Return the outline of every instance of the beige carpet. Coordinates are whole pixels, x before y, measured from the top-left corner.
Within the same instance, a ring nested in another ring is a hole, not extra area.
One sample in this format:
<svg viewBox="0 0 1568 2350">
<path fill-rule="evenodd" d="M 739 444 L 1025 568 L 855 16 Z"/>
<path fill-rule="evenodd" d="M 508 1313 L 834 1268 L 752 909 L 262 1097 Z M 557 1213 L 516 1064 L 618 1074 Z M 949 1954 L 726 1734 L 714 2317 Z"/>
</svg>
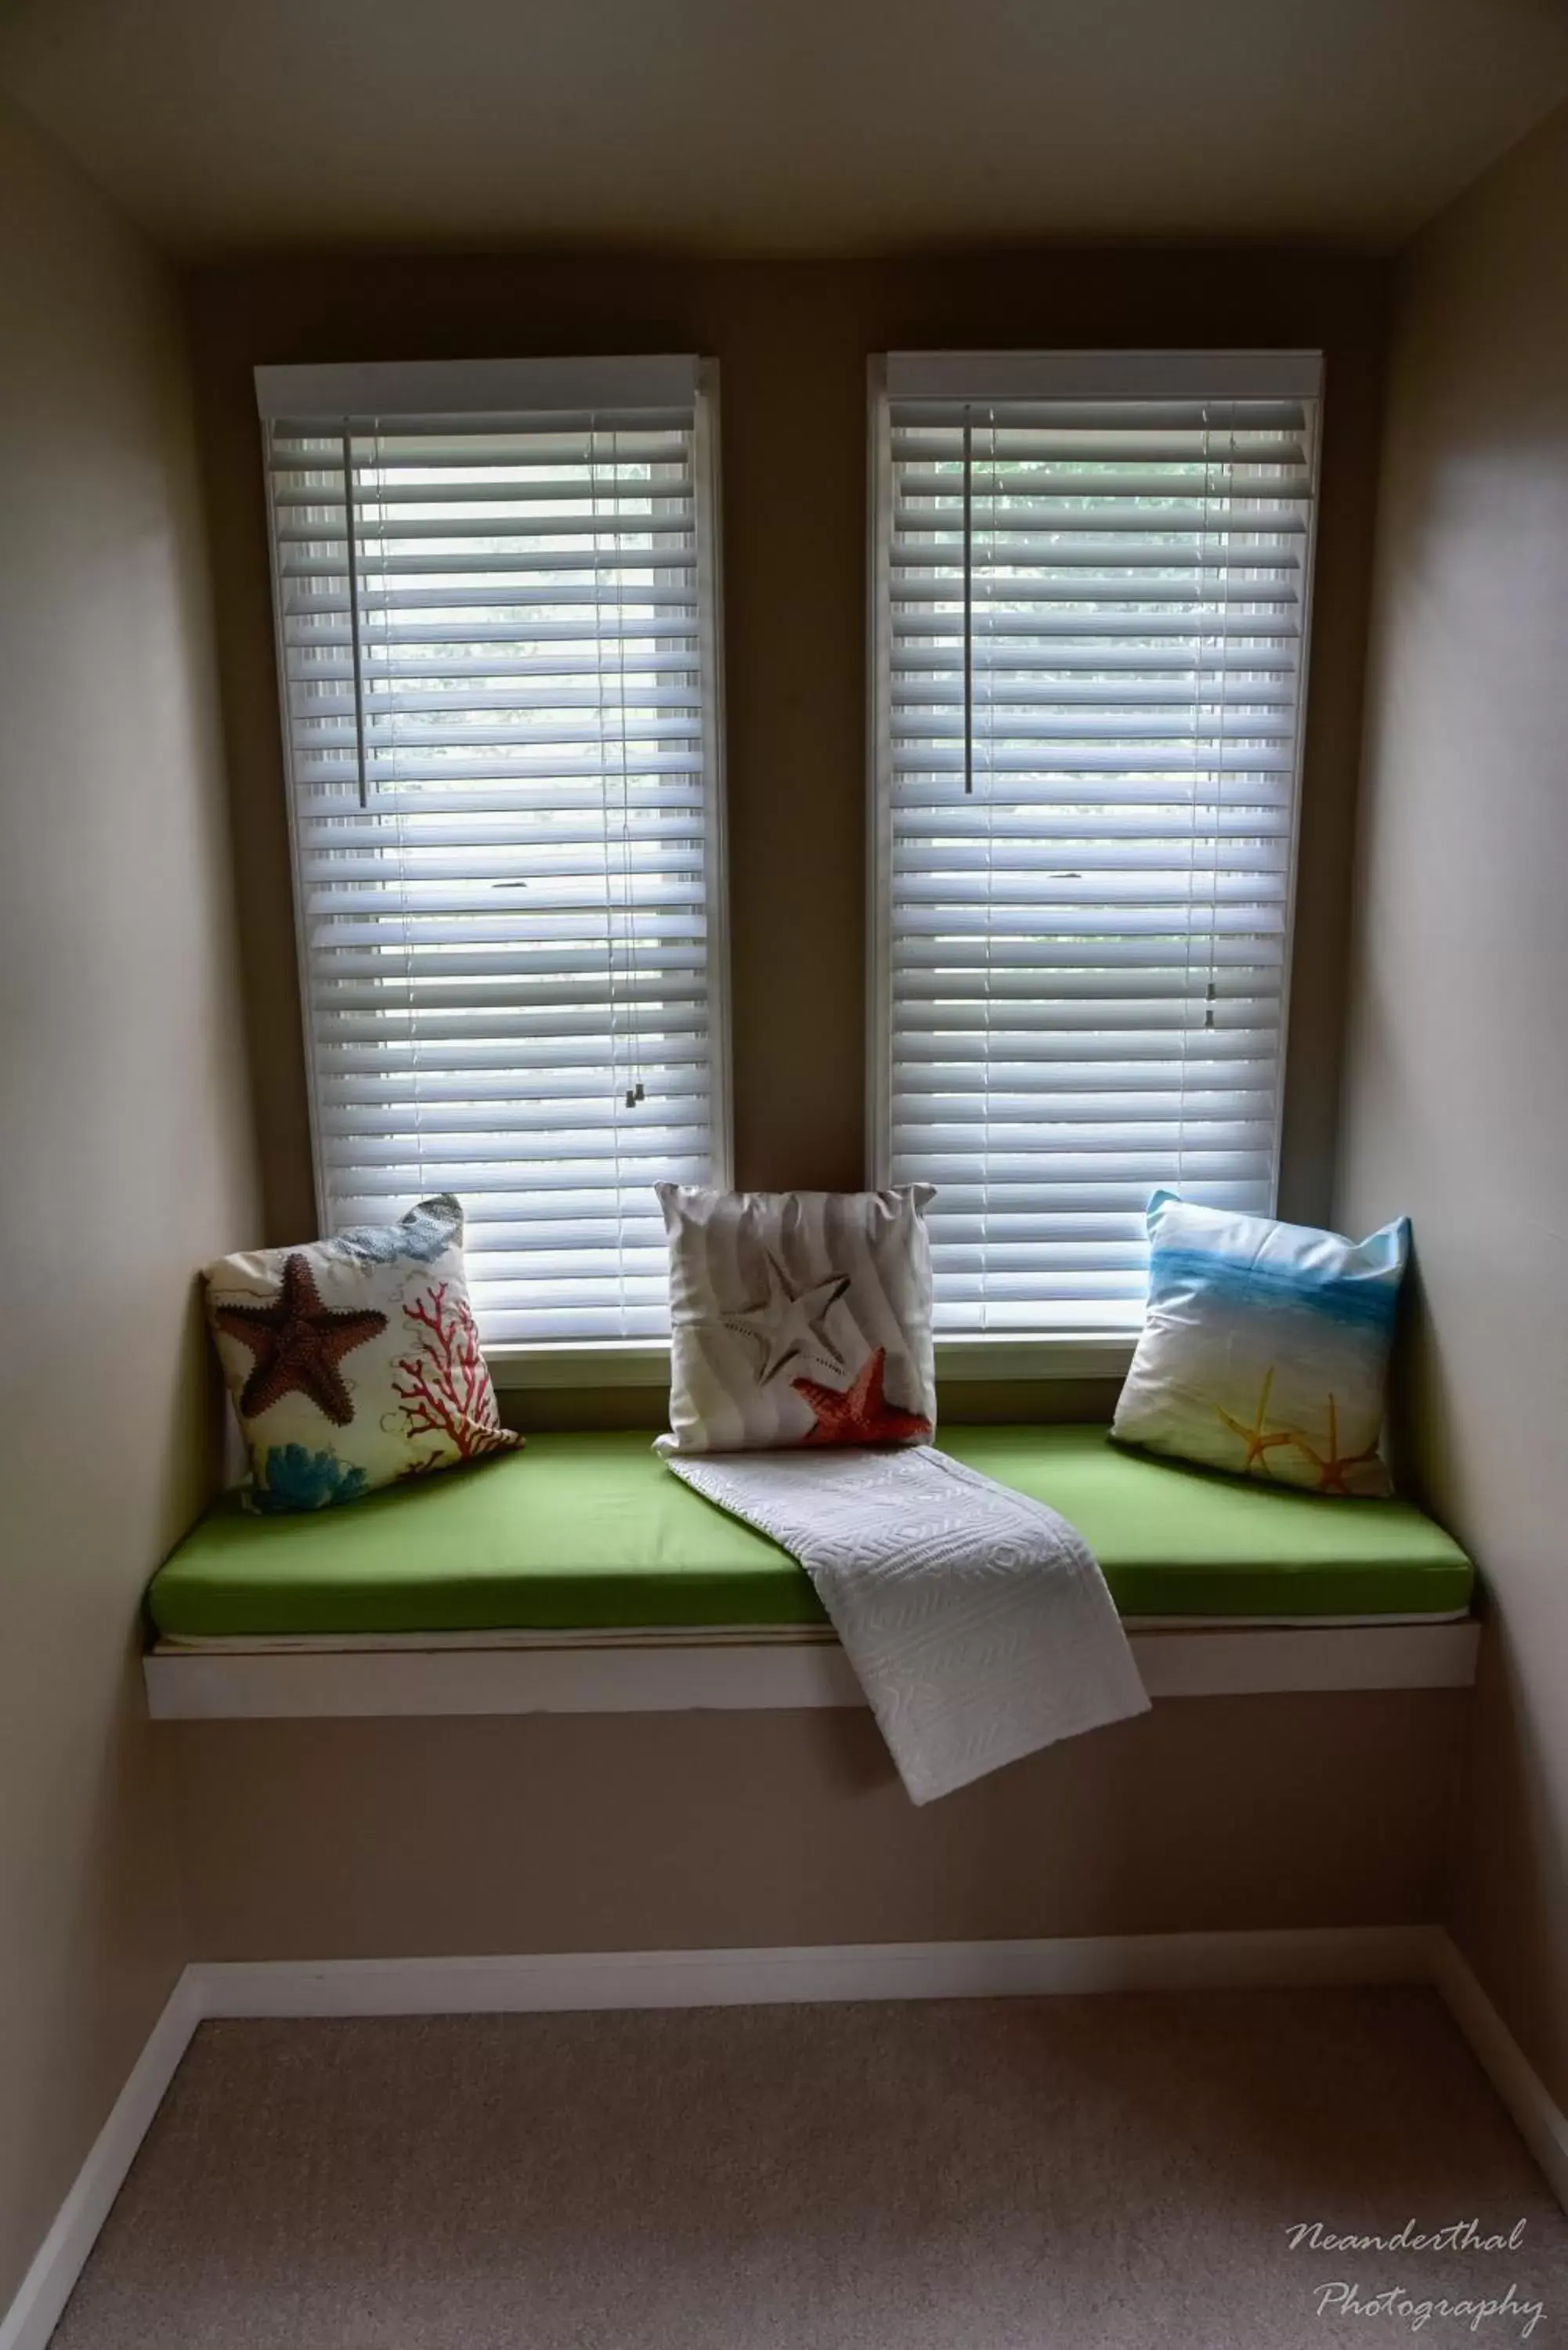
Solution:
<svg viewBox="0 0 1568 2350">
<path fill-rule="evenodd" d="M 1278 2345 L 1507 2343 L 1525 2337 L 1531 2301 L 1547 2304 L 1529 2340 L 1568 2341 L 1568 2225 L 1434 1995 L 1418 1990 L 786 2008 L 467 2020 L 213 2023 L 201 2030 L 60 2325 L 56 2350 L 1278 2350 Z M 1317 2221 L 1338 2233 L 1432 2232 L 1471 2220 L 1498 2236 L 1523 2228 L 1513 2250 L 1292 2251 L 1286 2230 Z M 1416 2307 L 1359 2314 L 1319 2295 L 1332 2286 L 1407 2295 Z M 1517 2306 L 1490 2316 L 1417 2314 L 1422 2301 L 1506 2297 Z"/>
</svg>

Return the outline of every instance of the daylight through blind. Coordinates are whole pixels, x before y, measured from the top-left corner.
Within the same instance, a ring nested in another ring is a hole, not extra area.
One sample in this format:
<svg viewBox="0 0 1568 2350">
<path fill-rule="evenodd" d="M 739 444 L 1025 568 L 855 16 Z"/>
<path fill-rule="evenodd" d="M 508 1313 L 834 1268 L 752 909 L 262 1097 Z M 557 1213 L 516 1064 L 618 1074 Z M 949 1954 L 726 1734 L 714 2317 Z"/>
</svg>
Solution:
<svg viewBox="0 0 1568 2350">
<path fill-rule="evenodd" d="M 1002 359 L 1009 398 L 985 398 L 986 361 L 972 361 L 970 382 L 920 389 L 920 361 L 889 363 L 889 394 L 879 401 L 879 1159 L 891 1180 L 932 1180 L 938 1328 L 954 1334 L 1136 1326 L 1146 1290 L 1143 1210 L 1152 1187 L 1169 1182 L 1192 1199 L 1268 1212 L 1274 1196 L 1315 466 L 1317 362 L 1297 357 L 1295 388 L 1248 397 L 1247 362 L 1177 354 L 1164 390 L 1158 355 L 1137 361 L 1137 398 L 1096 393 L 1094 360 L 1074 355 L 1066 392 L 1019 396 L 1017 357 Z M 1118 358 L 1104 372 L 1114 394 L 1134 368 Z"/>
<path fill-rule="evenodd" d="M 472 1297 L 486 1343 L 636 1338 L 668 1329 L 663 1236 L 654 1181 L 721 1180 L 726 1155 L 718 981 L 713 659 L 705 477 L 708 429 L 692 362 L 682 395 L 659 402 L 446 410 L 423 384 L 423 412 L 284 413 L 289 370 L 273 371 L 266 443 L 318 1180 L 329 1228 L 394 1216 L 421 1194 L 451 1190 L 465 1202 Z"/>
</svg>

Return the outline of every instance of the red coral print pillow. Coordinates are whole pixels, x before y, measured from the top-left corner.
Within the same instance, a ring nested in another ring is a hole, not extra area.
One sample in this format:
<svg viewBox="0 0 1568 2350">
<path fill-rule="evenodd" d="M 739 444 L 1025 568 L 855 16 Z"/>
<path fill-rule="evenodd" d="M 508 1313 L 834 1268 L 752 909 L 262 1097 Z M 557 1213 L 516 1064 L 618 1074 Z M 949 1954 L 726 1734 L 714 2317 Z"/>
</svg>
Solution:
<svg viewBox="0 0 1568 2350">
<path fill-rule="evenodd" d="M 237 1253 L 205 1268 L 209 1324 L 250 1452 L 254 1478 L 247 1498 L 258 1511 L 290 1512 L 347 1502 L 380 1486 L 517 1447 L 523 1439 L 503 1426 L 467 1291 L 462 1248 L 463 1211 L 457 1199 L 444 1194 L 420 1202 L 395 1226 L 358 1228 L 299 1248 Z"/>
</svg>

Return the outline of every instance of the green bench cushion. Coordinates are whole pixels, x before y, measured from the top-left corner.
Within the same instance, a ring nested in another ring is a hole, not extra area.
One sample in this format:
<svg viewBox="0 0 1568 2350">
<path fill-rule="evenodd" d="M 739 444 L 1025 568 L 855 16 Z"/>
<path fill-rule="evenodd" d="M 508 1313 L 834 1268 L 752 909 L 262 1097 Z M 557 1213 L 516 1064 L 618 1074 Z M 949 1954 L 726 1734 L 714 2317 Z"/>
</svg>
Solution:
<svg viewBox="0 0 1568 2350">
<path fill-rule="evenodd" d="M 664 1469 L 645 1432 L 534 1435 L 525 1451 L 297 1518 L 252 1516 L 230 1494 L 202 1520 L 152 1581 L 149 1606 L 157 1631 L 169 1638 L 816 1625 L 825 1617 L 807 1576 L 777 1545 L 709 1503 Z M 1263 1617 L 1449 1614 L 1468 1607 L 1472 1570 L 1458 1545 L 1419 1511 L 1400 1501 L 1339 1501 L 1249 1484 L 1132 1455 L 1109 1444 L 1101 1427 L 950 1428 L 941 1441 L 953 1456 L 1057 1508 L 1084 1532 L 1124 1616 Z"/>
</svg>

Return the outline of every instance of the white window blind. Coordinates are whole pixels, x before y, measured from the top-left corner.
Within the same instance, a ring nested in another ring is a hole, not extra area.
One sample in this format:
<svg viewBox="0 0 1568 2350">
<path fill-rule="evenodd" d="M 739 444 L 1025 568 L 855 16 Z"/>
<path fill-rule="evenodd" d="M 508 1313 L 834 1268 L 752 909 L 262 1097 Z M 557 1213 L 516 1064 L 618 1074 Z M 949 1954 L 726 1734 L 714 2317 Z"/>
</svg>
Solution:
<svg viewBox="0 0 1568 2350">
<path fill-rule="evenodd" d="M 877 527 L 873 1149 L 880 1180 L 930 1180 L 938 1329 L 950 1335 L 1118 1330 L 1140 1320 L 1147 1281 L 1143 1211 L 1152 1188 L 1169 1182 L 1195 1200 L 1270 1212 L 1275 1191 L 1315 477 L 1319 363 L 1314 354 L 930 355 L 890 359 L 874 400 Z"/>
<path fill-rule="evenodd" d="M 450 1190 L 465 1203 L 472 1297 L 487 1345 L 649 1338 L 668 1329 L 663 1232 L 653 1182 L 727 1180 L 722 919 L 711 507 L 712 414 L 697 361 L 651 360 L 260 370 L 317 1173 L 326 1229 L 392 1217 L 422 1194 Z"/>
</svg>

